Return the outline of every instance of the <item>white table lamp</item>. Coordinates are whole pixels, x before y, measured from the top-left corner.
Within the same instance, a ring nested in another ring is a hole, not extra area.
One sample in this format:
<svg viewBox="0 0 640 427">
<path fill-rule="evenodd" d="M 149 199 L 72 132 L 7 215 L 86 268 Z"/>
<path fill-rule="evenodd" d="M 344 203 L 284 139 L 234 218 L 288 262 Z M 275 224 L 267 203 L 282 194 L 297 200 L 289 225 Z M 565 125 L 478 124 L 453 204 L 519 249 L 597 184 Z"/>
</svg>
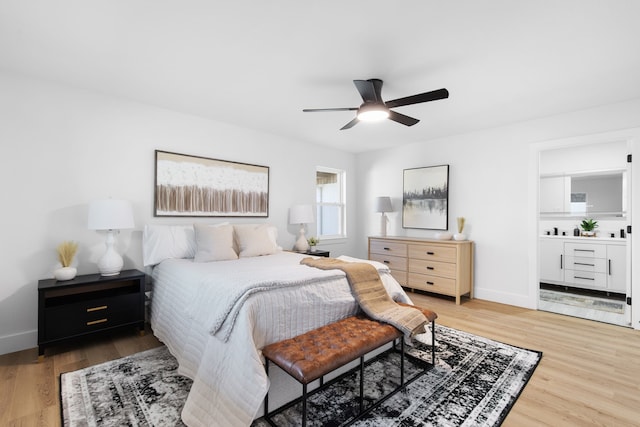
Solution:
<svg viewBox="0 0 640 427">
<path fill-rule="evenodd" d="M 110 276 L 119 274 L 123 267 L 123 258 L 116 250 L 114 246 L 115 240 L 115 233 L 122 229 L 129 229 L 134 227 L 133 211 L 130 202 L 124 200 L 106 199 L 91 202 L 89 206 L 88 221 L 88 228 L 92 230 L 102 230 L 107 231 L 106 242 L 106 250 L 104 254 L 98 261 L 98 267 L 102 276 Z"/>
<path fill-rule="evenodd" d="M 385 213 L 388 212 L 392 212 L 393 210 L 391 202 L 390 197 L 385 196 L 383 197 L 377 197 L 375 205 L 375 212 L 381 212 L 381 222 L 380 235 L 384 237 L 387 233 L 387 227 L 388 219 Z"/>
<path fill-rule="evenodd" d="M 314 222 L 314 217 L 311 205 L 296 205 L 290 208 L 289 217 L 289 224 L 300 224 L 299 236 L 295 244 L 294 248 L 296 251 L 303 252 L 309 250 L 309 245 L 305 235 L 305 224 L 312 223 Z"/>
</svg>

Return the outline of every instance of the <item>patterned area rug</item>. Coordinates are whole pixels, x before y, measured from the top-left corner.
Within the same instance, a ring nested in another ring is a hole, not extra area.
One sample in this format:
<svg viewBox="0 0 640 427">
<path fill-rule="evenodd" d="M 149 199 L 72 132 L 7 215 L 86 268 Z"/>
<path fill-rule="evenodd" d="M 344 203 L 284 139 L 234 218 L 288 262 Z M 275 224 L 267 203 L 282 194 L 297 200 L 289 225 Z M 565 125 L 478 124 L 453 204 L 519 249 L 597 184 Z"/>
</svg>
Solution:
<svg viewBox="0 0 640 427">
<path fill-rule="evenodd" d="M 437 366 L 418 378 L 407 387 L 406 391 L 395 394 L 353 425 L 360 426 L 458 426 L 462 425 L 497 426 L 501 424 L 534 371 L 542 355 L 538 352 L 511 346 L 436 324 L 437 354 Z M 100 425 L 107 426 L 135 425 L 144 426 L 181 426 L 180 413 L 192 381 L 178 375 L 176 362 L 164 346 L 152 350 L 66 374 L 61 375 L 61 400 L 64 426 Z M 310 397 L 308 426 L 337 426 L 351 419 L 358 390 L 358 374 L 357 370 Z M 399 384 L 399 354 L 387 352 L 367 366 L 365 373 L 365 393 L 367 406 Z M 298 425 L 300 405 L 294 405 L 273 418 L 281 426 Z M 414 358 L 430 361 L 430 346 L 420 345 L 409 350 Z M 422 365 L 407 358 L 405 374 L 408 378 L 419 371 Z M 254 427 L 267 426 L 266 421 L 260 419 L 252 423 Z"/>
</svg>

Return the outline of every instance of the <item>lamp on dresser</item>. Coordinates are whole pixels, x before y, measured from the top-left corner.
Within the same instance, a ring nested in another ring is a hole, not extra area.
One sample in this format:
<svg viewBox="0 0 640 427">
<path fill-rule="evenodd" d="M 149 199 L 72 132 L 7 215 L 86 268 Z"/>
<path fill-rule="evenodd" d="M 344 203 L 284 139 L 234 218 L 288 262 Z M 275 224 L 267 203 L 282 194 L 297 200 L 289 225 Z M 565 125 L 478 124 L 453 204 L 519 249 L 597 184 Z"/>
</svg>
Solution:
<svg viewBox="0 0 640 427">
<path fill-rule="evenodd" d="M 375 205 L 375 212 L 381 212 L 381 221 L 380 236 L 387 236 L 387 227 L 388 219 L 385 213 L 388 212 L 392 212 L 393 210 L 390 197 L 385 196 L 381 197 L 377 197 Z"/>
<path fill-rule="evenodd" d="M 299 236 L 294 247 L 295 250 L 301 252 L 307 251 L 310 248 L 305 235 L 305 224 L 312 223 L 314 222 L 314 217 L 311 205 L 295 205 L 290 208 L 289 217 L 289 224 L 300 224 Z"/>
<path fill-rule="evenodd" d="M 115 236 L 121 229 L 129 229 L 134 227 L 133 211 L 130 202 L 124 200 L 106 199 L 91 202 L 89 206 L 88 221 L 88 228 L 92 230 L 107 231 L 106 240 L 106 250 L 104 254 L 98 261 L 98 267 L 101 275 L 106 276 L 118 275 L 123 267 L 123 258 L 116 250 L 114 246 L 115 242 Z"/>
</svg>

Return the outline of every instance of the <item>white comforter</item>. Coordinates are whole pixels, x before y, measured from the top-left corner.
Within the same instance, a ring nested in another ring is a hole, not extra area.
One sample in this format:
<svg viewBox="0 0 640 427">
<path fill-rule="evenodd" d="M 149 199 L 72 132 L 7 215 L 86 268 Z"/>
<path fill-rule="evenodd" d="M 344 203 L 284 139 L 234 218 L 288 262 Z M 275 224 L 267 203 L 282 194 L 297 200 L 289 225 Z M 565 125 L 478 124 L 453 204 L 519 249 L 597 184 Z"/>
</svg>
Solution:
<svg viewBox="0 0 640 427">
<path fill-rule="evenodd" d="M 191 260 L 166 260 L 154 268 L 151 324 L 155 335 L 166 344 L 179 363 L 179 372 L 195 380 L 182 413 L 182 419 L 189 426 L 248 426 L 262 411 L 262 402 L 269 386 L 260 351 L 267 344 L 297 335 L 356 313 L 358 309 L 343 272 L 336 270 L 325 271 L 299 265 L 302 255 L 282 251 L 275 255 L 209 263 L 195 263 Z M 372 262 L 379 269 L 384 284 L 392 298 L 401 302 L 411 302 L 383 264 Z M 343 257 L 346 261 L 356 261 L 352 258 Z"/>
</svg>

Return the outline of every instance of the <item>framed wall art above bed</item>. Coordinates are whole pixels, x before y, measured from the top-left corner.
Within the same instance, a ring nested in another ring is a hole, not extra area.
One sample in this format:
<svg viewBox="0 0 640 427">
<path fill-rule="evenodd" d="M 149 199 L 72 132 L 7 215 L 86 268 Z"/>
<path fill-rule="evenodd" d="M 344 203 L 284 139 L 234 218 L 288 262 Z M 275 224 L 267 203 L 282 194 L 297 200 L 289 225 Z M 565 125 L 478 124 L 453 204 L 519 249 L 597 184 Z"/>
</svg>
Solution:
<svg viewBox="0 0 640 427">
<path fill-rule="evenodd" d="M 268 217 L 269 199 L 269 167 L 155 150 L 155 192 L 154 215 L 158 217 L 175 217 L 179 216 L 196 217 Z"/>
<path fill-rule="evenodd" d="M 413 228 L 443 230 L 448 230 L 448 186 L 449 164 L 437 166 L 405 169 L 403 177 L 403 199 L 402 222 L 403 228 Z"/>
</svg>

